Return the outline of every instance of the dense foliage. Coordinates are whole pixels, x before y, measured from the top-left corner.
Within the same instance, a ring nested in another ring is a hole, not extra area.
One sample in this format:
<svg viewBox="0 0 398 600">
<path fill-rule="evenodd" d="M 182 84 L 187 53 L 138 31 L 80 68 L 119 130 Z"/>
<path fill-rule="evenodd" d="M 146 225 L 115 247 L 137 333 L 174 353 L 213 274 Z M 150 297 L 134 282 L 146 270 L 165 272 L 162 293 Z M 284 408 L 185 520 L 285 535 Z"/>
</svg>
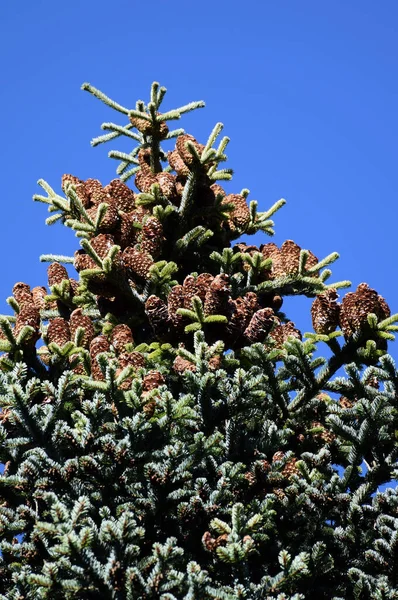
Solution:
<svg viewBox="0 0 398 600">
<path fill-rule="evenodd" d="M 398 328 L 385 300 L 365 283 L 338 302 L 337 290 L 350 282 L 328 283 L 336 253 L 321 260 L 289 239 L 279 247 L 270 242 L 258 246 L 236 241 L 244 234 L 273 234 L 272 216 L 284 203 L 283 199 L 261 213 L 247 190 L 228 195 L 218 182 L 231 179 L 232 170 L 222 167 L 228 138 L 219 139 L 223 125 L 217 124 L 204 145 L 180 129 L 171 131 L 167 123 L 204 104 L 199 102 L 162 113 L 160 109 L 166 90 L 154 83 L 148 105 L 138 101 L 134 110 L 126 109 L 86 83 L 83 88 L 129 119 L 127 124 L 104 123 L 106 133 L 93 141 L 93 145 L 125 137 L 135 145 L 130 153 L 111 151 L 120 177 L 103 186 L 98 180 L 63 175 L 61 196 L 41 180 L 45 194 L 34 198 L 49 205 L 48 225 L 59 222 L 75 231 L 81 246 L 72 257 L 48 255 L 48 288 L 17 283 L 8 301 L 13 314 L 0 317 L 0 459 L 5 467 L 0 477 L 0 598 L 5 600 L 40 599 L 279 599 L 398 599 L 398 506 L 397 479 L 398 373 L 386 345 Z M 314 297 L 311 310 L 314 332 L 303 335 L 281 310 L 285 295 Z M 134 176 L 135 191 L 124 183 Z M 64 264 L 78 271 L 76 280 Z"/>
</svg>

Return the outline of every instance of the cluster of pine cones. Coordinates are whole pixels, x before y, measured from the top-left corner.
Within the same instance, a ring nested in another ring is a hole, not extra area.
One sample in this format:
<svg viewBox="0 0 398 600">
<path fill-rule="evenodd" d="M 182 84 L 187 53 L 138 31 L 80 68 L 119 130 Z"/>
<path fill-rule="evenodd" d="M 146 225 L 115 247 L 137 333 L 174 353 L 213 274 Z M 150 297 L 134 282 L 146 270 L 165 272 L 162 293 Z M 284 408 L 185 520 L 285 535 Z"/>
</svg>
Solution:
<svg viewBox="0 0 398 600">
<path fill-rule="evenodd" d="M 330 289 L 317 296 L 312 305 L 311 312 L 314 331 L 319 334 L 327 335 L 334 332 L 339 326 L 347 340 L 354 334 L 367 326 L 367 318 L 369 314 L 374 313 L 379 320 L 387 319 L 390 315 L 390 309 L 385 299 L 365 283 L 360 283 L 355 292 L 346 293 L 340 305 L 337 301 L 338 295 L 336 290 Z"/>
<path fill-rule="evenodd" d="M 263 275 L 263 279 L 267 279 L 271 280 L 293 274 L 297 274 L 299 270 L 299 261 L 302 248 L 292 240 L 286 240 L 279 249 L 275 243 L 270 243 L 264 244 L 259 247 L 242 243 L 235 244 L 234 249 L 244 254 L 248 254 L 252 256 L 257 253 L 262 254 L 263 258 L 272 260 L 270 271 L 264 271 Z M 305 265 L 305 270 L 309 270 L 316 266 L 319 261 L 311 251 L 307 251 L 308 255 Z M 248 271 L 250 266 L 246 263 L 243 268 Z M 316 277 L 320 274 L 316 272 L 312 275 Z"/>
<path fill-rule="evenodd" d="M 222 274 L 214 276 L 208 273 L 203 273 L 196 277 L 191 275 L 186 277 L 182 285 L 174 286 L 168 296 L 167 303 L 155 295 L 150 296 L 145 305 L 145 310 L 154 333 L 157 339 L 165 341 L 176 341 L 184 339 L 184 329 L 190 322 L 187 318 L 179 313 L 179 308 L 191 309 L 194 296 L 200 298 L 205 316 L 220 315 L 226 317 L 227 323 L 211 324 L 208 333 L 209 339 L 223 339 L 229 347 L 237 348 L 248 343 L 264 342 L 268 334 L 279 347 L 290 336 L 301 338 L 301 335 L 292 322 L 282 324 L 275 313 L 281 307 L 282 299 L 279 295 L 272 295 L 258 297 L 254 292 L 249 292 L 235 299 L 232 298 L 228 275 Z"/>
</svg>

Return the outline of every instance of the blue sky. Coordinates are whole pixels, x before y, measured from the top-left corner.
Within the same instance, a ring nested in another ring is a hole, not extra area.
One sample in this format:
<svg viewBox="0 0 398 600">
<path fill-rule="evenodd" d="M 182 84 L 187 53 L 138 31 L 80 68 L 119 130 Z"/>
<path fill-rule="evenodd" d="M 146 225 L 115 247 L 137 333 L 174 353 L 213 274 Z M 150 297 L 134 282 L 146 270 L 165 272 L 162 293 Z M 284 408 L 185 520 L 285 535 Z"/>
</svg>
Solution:
<svg viewBox="0 0 398 600">
<path fill-rule="evenodd" d="M 123 104 L 133 107 L 138 97 L 147 101 L 151 81 L 156 80 L 169 89 L 164 105 L 166 110 L 200 98 L 206 101 L 206 108 L 186 116 L 180 125 L 204 142 L 216 121 L 222 121 L 231 140 L 227 153 L 235 175 L 227 190 L 238 192 L 247 186 L 263 211 L 282 196 L 289 202 L 276 216 L 276 244 L 291 238 L 321 258 L 335 250 L 342 256 L 333 268 L 334 280 L 349 279 L 356 285 L 365 280 L 388 300 L 392 310 L 398 313 L 395 239 L 397 234 L 398 44 L 398 5 L 396 0 L 332 0 L 302 0 L 191 2 L 156 0 L 150 2 L 90 0 L 65 2 L 20 0 L 0 3 L 0 106 L 2 118 L 2 221 L 3 255 L 0 284 L 0 311 L 8 311 L 4 301 L 16 281 L 24 281 L 33 286 L 46 283 L 46 266 L 38 261 L 42 253 L 72 254 L 79 244 L 72 232 L 61 226 L 45 227 L 46 208 L 30 199 L 40 191 L 35 181 L 43 177 L 59 192 L 62 173 L 100 179 L 104 185 L 115 176 L 116 163 L 106 157 L 111 145 L 90 148 L 90 139 L 101 133 L 100 123 L 121 118 L 79 87 L 86 80 Z M 310 301 L 290 300 L 286 305 L 297 324 L 308 331 Z"/>
</svg>

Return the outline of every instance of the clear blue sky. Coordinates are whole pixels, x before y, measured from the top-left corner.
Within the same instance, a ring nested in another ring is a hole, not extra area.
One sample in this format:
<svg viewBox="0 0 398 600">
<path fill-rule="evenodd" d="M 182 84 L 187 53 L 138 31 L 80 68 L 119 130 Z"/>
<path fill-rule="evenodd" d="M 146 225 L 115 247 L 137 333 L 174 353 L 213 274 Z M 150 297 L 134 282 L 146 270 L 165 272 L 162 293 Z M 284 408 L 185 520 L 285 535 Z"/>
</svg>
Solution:
<svg viewBox="0 0 398 600">
<path fill-rule="evenodd" d="M 30 197 L 39 191 L 35 181 L 42 177 L 59 191 L 61 175 L 66 172 L 85 178 L 98 178 L 105 184 L 115 176 L 116 163 L 107 158 L 108 145 L 90 148 L 90 139 L 101 133 L 100 124 L 120 117 L 79 88 L 87 80 L 121 103 L 133 107 L 137 98 L 147 99 L 151 81 L 156 80 L 169 89 L 164 105 L 167 109 L 203 98 L 208 107 L 186 117 L 180 124 L 204 142 L 216 121 L 222 121 L 231 140 L 228 165 L 236 171 L 228 191 L 252 190 L 249 199 L 257 199 L 262 210 L 283 196 L 289 202 L 276 217 L 276 243 L 292 239 L 321 258 L 336 249 L 342 257 L 334 266 L 334 279 L 351 279 L 355 286 L 364 280 L 386 297 L 394 313 L 398 311 L 396 257 L 398 179 L 397 175 L 398 105 L 398 0 L 263 0 L 195 2 L 155 0 L 151 2 L 90 0 L 15 2 L 3 0 L 0 7 L 1 118 L 2 124 L 2 227 L 3 255 L 0 284 L 1 311 L 8 310 L 3 299 L 10 294 L 14 281 L 24 281 L 33 286 L 46 283 L 46 266 L 37 259 L 43 253 L 72 254 L 79 244 L 73 233 L 59 225 L 46 227 L 43 220 L 48 216 L 44 205 L 33 203 Z M 295 322 L 306 330 L 309 326 L 308 314 L 300 313 L 309 302 L 289 303 Z"/>
</svg>

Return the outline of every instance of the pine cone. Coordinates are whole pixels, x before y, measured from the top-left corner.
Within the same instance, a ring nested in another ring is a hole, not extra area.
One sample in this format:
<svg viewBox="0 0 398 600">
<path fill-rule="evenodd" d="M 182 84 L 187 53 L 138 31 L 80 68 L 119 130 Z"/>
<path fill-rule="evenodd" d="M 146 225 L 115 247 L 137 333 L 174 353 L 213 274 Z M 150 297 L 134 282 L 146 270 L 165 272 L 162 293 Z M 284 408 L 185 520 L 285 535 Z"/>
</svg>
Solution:
<svg viewBox="0 0 398 600">
<path fill-rule="evenodd" d="M 299 264 L 299 260 L 301 249 L 293 240 L 286 240 L 281 247 L 281 252 L 285 263 L 286 273 L 292 274 L 298 272 Z"/>
<path fill-rule="evenodd" d="M 269 336 L 273 339 L 276 344 L 276 348 L 282 348 L 283 344 L 290 338 L 288 337 L 293 337 L 301 340 L 302 338 L 301 332 L 295 327 L 293 322 L 290 321 L 285 324 L 282 324 L 276 327 L 270 332 Z"/>
<path fill-rule="evenodd" d="M 37 310 L 42 310 L 46 308 L 46 304 L 44 299 L 47 295 L 47 291 L 45 287 L 43 286 L 37 286 L 32 289 L 32 297 L 33 303 Z"/>
<path fill-rule="evenodd" d="M 228 194 L 222 202 L 222 204 L 232 204 L 234 208 L 228 214 L 228 224 L 232 232 L 237 229 L 241 230 L 245 230 L 250 221 L 250 210 L 248 205 L 244 196 L 236 194 Z"/>
<path fill-rule="evenodd" d="M 190 371 L 194 372 L 196 371 L 196 367 L 194 364 L 180 356 L 177 356 L 174 361 L 173 364 L 173 370 L 177 373 L 181 375 L 187 370 Z"/>
<path fill-rule="evenodd" d="M 260 250 L 264 257 L 264 259 L 272 259 L 272 265 L 271 270 L 269 274 L 270 279 L 281 277 L 285 275 L 287 271 L 287 267 L 285 261 L 285 259 L 280 249 L 273 242 L 260 246 Z"/>
<path fill-rule="evenodd" d="M 312 434 L 314 439 L 320 439 L 327 444 L 329 444 L 333 442 L 336 438 L 335 434 L 331 431 L 325 428 L 325 427 L 321 422 L 315 421 L 313 421 L 311 427 L 314 428 L 321 428 L 322 430 L 321 432 L 315 433 Z"/>
<path fill-rule="evenodd" d="M 234 300 L 231 300 L 232 310 L 232 314 L 228 326 L 231 335 L 235 338 L 244 332 L 244 331 L 248 326 L 255 312 L 261 308 L 258 302 L 257 295 L 253 292 L 247 292 L 244 297 L 239 297 Z"/>
<path fill-rule="evenodd" d="M 305 266 L 305 270 L 308 270 L 314 267 L 319 261 L 317 257 L 310 251 L 308 249 L 308 255 L 307 260 Z M 319 276 L 319 271 L 313 274 L 314 278 Z"/>
<path fill-rule="evenodd" d="M 167 306 L 163 300 L 152 294 L 145 303 L 145 311 L 153 331 L 157 338 L 162 339 L 168 332 L 170 321 Z"/>
<path fill-rule="evenodd" d="M 208 291 L 206 292 L 204 307 L 204 312 L 206 316 L 215 314 L 227 316 L 231 315 L 231 307 L 229 302 L 230 298 L 229 278 L 227 274 L 218 274 L 213 280 Z"/>
<path fill-rule="evenodd" d="M 130 327 L 126 324 L 117 324 L 113 329 L 111 333 L 111 342 L 117 354 L 124 352 L 126 344 L 133 343 L 133 336 Z"/>
<path fill-rule="evenodd" d="M 110 352 L 110 345 L 105 335 L 101 334 L 91 340 L 89 348 L 90 348 L 90 356 L 93 360 L 98 354 L 105 352 Z"/>
<path fill-rule="evenodd" d="M 293 457 L 292 458 L 288 460 L 284 467 L 282 471 L 282 473 L 286 478 L 290 478 L 294 475 L 299 475 L 299 471 L 296 464 L 297 462 L 297 458 Z"/>
<path fill-rule="evenodd" d="M 129 214 L 125 213 L 120 213 L 120 219 L 118 229 L 113 233 L 115 242 L 116 244 L 120 245 L 122 250 L 128 246 L 133 246 L 137 241 L 137 234 L 138 230 L 134 226 L 134 218 L 132 213 Z"/>
<path fill-rule="evenodd" d="M 207 293 L 215 277 L 208 273 L 201 273 L 198 277 L 194 277 L 190 275 L 185 278 L 183 284 L 184 307 L 190 310 L 192 306 L 191 304 L 193 296 L 197 296 L 204 302 Z"/>
<path fill-rule="evenodd" d="M 226 193 L 224 189 L 219 184 L 215 183 L 213 183 L 210 187 L 210 188 L 213 193 L 215 197 L 220 196 L 226 197 Z"/>
<path fill-rule="evenodd" d="M 186 165 L 190 165 L 194 163 L 195 160 L 194 157 L 190 151 L 187 146 L 188 140 L 194 146 L 197 152 L 200 157 L 204 149 L 204 146 L 198 142 L 192 135 L 188 134 L 184 134 L 177 137 L 176 142 L 176 148 L 179 154 Z"/>
<path fill-rule="evenodd" d="M 285 453 L 282 451 L 278 451 L 276 452 L 275 452 L 272 458 L 272 463 L 278 462 L 282 460 L 285 456 Z"/>
<path fill-rule="evenodd" d="M 90 179 L 85 180 L 84 184 L 85 192 L 89 197 L 91 205 L 96 205 L 100 203 L 105 198 L 103 191 L 103 187 L 100 181 L 96 179 Z"/>
<path fill-rule="evenodd" d="M 105 214 L 102 217 L 97 227 L 97 231 L 104 233 L 111 233 L 117 230 L 119 223 L 120 219 L 117 208 L 110 203 L 110 198 L 106 197 L 98 204 L 106 203 L 107 206 Z M 98 206 L 94 206 L 94 207 L 87 209 L 87 213 L 94 223 L 96 223 L 98 211 Z"/>
<path fill-rule="evenodd" d="M 77 272 L 88 269 L 99 269 L 99 267 L 91 257 L 83 250 L 77 250 L 74 254 L 74 267 Z"/>
<path fill-rule="evenodd" d="M 69 322 L 71 339 L 74 340 L 76 331 L 78 327 L 82 327 L 85 331 L 82 339 L 81 346 L 85 348 L 88 348 L 92 339 L 93 339 L 95 335 L 94 326 L 89 316 L 83 314 L 82 308 L 77 308 L 71 313 Z"/>
<path fill-rule="evenodd" d="M 140 243 L 140 250 L 149 253 L 155 258 L 159 256 L 162 246 L 162 245 L 166 238 L 164 236 L 163 227 L 160 221 L 154 217 L 148 217 L 144 222 Z"/>
<path fill-rule="evenodd" d="M 177 149 L 172 151 L 168 152 L 167 158 L 170 165 L 175 172 L 181 177 L 187 177 L 190 173 L 189 169 L 184 162 Z"/>
<path fill-rule="evenodd" d="M 148 279 L 149 273 L 150 268 L 154 263 L 152 256 L 147 252 L 135 249 L 131 247 L 124 248 L 122 255 L 122 259 L 124 266 L 134 274 L 144 279 Z"/>
<path fill-rule="evenodd" d="M 13 287 L 12 293 L 20 308 L 23 304 L 27 304 L 31 305 L 33 301 L 32 293 L 28 284 L 21 282 L 17 282 Z"/>
<path fill-rule="evenodd" d="M 96 380 L 104 380 L 104 376 L 98 362 L 97 361 L 96 357 L 101 353 L 110 351 L 110 345 L 105 335 L 101 334 L 91 340 L 90 345 L 91 370 L 93 378 Z"/>
<path fill-rule="evenodd" d="M 101 259 L 105 258 L 109 252 L 111 248 L 115 245 L 113 236 L 109 234 L 102 233 L 92 238 L 90 241 L 92 247 Z M 100 267 L 96 264 L 97 268 Z"/>
<path fill-rule="evenodd" d="M 50 321 L 47 331 L 48 344 L 52 343 L 56 343 L 59 347 L 63 347 L 70 339 L 70 331 L 69 324 L 64 318 L 60 317 L 56 317 Z"/>
<path fill-rule="evenodd" d="M 145 170 L 141 169 L 136 175 L 135 180 L 135 184 L 138 190 L 143 193 L 150 193 L 152 185 L 158 183 L 156 175 L 149 170 Z"/>
<path fill-rule="evenodd" d="M 57 284 L 57 285 L 61 284 L 63 280 L 69 280 L 69 276 L 67 271 L 65 267 L 59 263 L 55 262 L 50 264 L 47 270 L 48 278 L 48 282 L 49 288 Z"/>
<path fill-rule="evenodd" d="M 132 211 L 135 207 L 135 193 L 123 182 L 119 179 L 114 179 L 106 186 L 105 186 L 104 190 L 111 198 L 116 209 L 126 212 Z"/>
<path fill-rule="evenodd" d="M 144 377 L 142 387 L 144 392 L 148 392 L 159 387 L 164 384 L 165 384 L 165 380 L 163 376 L 159 371 L 154 370 L 148 372 Z"/>
<path fill-rule="evenodd" d="M 354 402 L 343 396 L 341 396 L 338 401 L 340 406 L 345 409 L 349 409 L 353 407 L 354 406 Z"/>
<path fill-rule="evenodd" d="M 275 323 L 275 316 L 273 310 L 270 308 L 265 308 L 257 311 L 253 316 L 248 327 L 245 330 L 244 334 L 250 343 L 263 342 Z"/>
<path fill-rule="evenodd" d="M 166 121 L 158 121 L 154 124 L 152 120 L 148 120 L 144 118 L 134 117 L 136 116 L 130 116 L 129 119 L 133 126 L 137 128 L 143 135 L 148 135 L 152 136 L 155 135 L 159 139 L 165 139 L 169 131 Z M 146 113 L 143 113 L 148 117 L 151 116 Z M 160 115 L 159 111 L 156 115 Z"/>
<path fill-rule="evenodd" d="M 209 359 L 209 368 L 213 370 L 217 370 L 221 368 L 222 366 L 222 356 L 218 355 L 215 355 Z"/>
<path fill-rule="evenodd" d="M 134 351 L 130 353 L 124 352 L 118 356 L 119 365 L 123 368 L 127 366 L 132 366 L 137 369 L 145 366 L 145 359 L 144 355 L 139 352 Z"/>
<path fill-rule="evenodd" d="M 33 304 L 23 304 L 16 318 L 15 327 L 13 333 L 16 339 L 23 328 L 23 327 L 28 326 L 32 327 L 34 329 L 34 333 L 32 335 L 29 339 L 29 342 L 34 344 L 38 340 L 40 336 L 39 328 L 40 326 L 40 317 L 39 312 Z"/>
<path fill-rule="evenodd" d="M 370 313 L 374 313 L 380 321 L 390 316 L 390 309 L 383 297 L 365 283 L 358 284 L 356 292 L 347 293 L 342 302 L 340 313 L 340 326 L 346 339 L 352 336 L 355 332 L 360 330 L 367 325 L 367 317 Z"/>
<path fill-rule="evenodd" d="M 75 186 L 85 183 L 77 177 L 73 175 L 69 174 L 64 174 L 62 177 L 61 182 L 61 186 L 63 191 L 65 192 L 68 186 L 71 185 Z"/>
<path fill-rule="evenodd" d="M 156 179 L 155 183 L 159 185 L 162 195 L 169 200 L 173 200 L 178 198 L 178 195 L 176 187 L 176 178 L 173 174 L 166 172 L 161 172 L 155 175 Z"/>
<path fill-rule="evenodd" d="M 184 327 L 185 319 L 181 315 L 177 314 L 177 310 L 184 307 L 184 289 L 182 285 L 175 285 L 171 290 L 169 294 L 167 299 L 168 303 L 168 313 L 170 317 L 171 322 L 173 326 L 177 331 L 181 331 Z"/>
<path fill-rule="evenodd" d="M 315 332 L 319 334 L 327 335 L 336 330 L 339 324 L 340 306 L 336 301 L 338 297 L 336 290 L 330 289 L 317 296 L 312 304 L 311 311 L 313 327 Z"/>
</svg>

